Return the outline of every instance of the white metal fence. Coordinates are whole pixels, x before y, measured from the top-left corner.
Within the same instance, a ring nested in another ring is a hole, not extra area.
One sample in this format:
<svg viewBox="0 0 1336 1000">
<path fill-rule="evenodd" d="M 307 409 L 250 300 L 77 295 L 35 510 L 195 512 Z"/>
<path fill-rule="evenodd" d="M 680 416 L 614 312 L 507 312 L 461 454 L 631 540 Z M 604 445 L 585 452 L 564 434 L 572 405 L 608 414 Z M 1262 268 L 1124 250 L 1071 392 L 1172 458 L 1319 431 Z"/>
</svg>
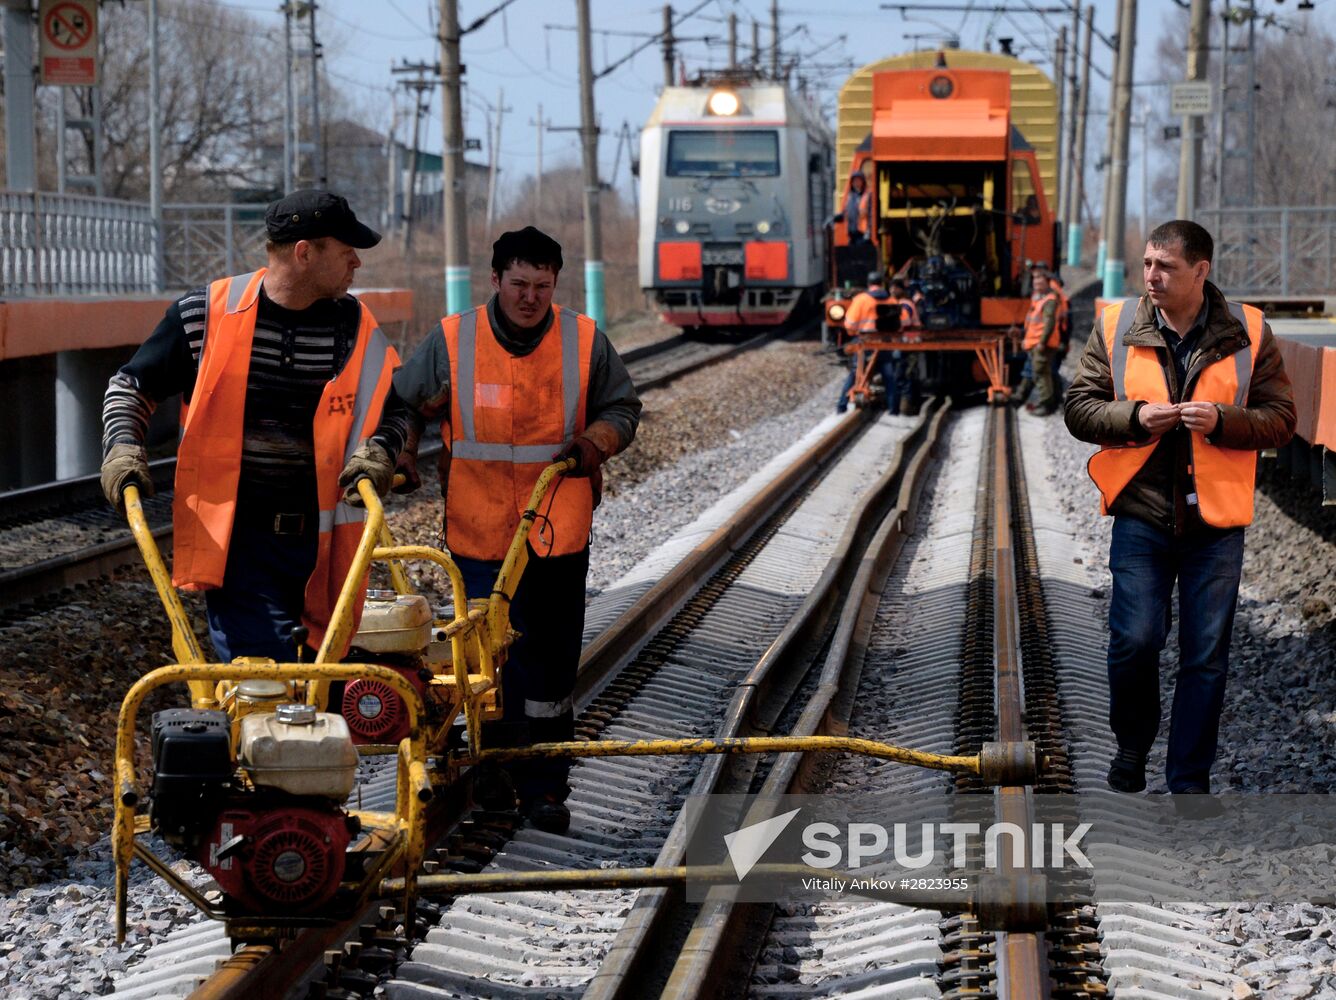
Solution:
<svg viewBox="0 0 1336 1000">
<path fill-rule="evenodd" d="M 1230 295 L 1328 295 L 1336 293 L 1336 206 L 1310 207 L 1273 207 L 1198 210 L 1198 220 L 1214 235 L 1215 251 L 1212 280 Z"/>
<path fill-rule="evenodd" d="M 155 290 L 155 229 L 148 205 L 114 199 L 64 194 L 0 191 L 0 294 L 15 296 L 151 292 Z"/>
<path fill-rule="evenodd" d="M 261 266 L 265 260 L 265 205 L 249 204 L 172 204 L 164 206 L 164 281 L 167 288 L 180 289 L 191 288 L 221 276 L 238 274 Z"/>
</svg>

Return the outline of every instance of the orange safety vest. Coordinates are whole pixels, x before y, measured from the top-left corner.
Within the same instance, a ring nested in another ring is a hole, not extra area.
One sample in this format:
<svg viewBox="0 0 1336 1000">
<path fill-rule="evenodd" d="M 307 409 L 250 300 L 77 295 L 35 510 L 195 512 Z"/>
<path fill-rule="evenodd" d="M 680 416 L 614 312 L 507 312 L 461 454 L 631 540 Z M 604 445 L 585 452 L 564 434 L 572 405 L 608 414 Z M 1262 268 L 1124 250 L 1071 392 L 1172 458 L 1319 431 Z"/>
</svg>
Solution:
<svg viewBox="0 0 1336 1000">
<path fill-rule="evenodd" d="M 446 546 L 453 554 L 480 560 L 503 560 L 539 476 L 559 451 L 585 429 L 590 366 L 596 329 L 594 319 L 555 304 L 553 324 L 532 353 L 519 358 L 507 352 L 491 331 L 486 306 L 443 318 L 442 327 L 450 360 L 451 406 L 449 423 L 442 423 L 442 437 L 451 454 L 446 504 Z M 589 478 L 561 477 L 551 484 L 528 539 L 538 556 L 574 554 L 586 548 L 592 527 L 593 495 Z"/>
<path fill-rule="evenodd" d="M 1052 286 L 1054 294 L 1058 297 L 1058 307 L 1055 320 L 1055 324 L 1059 332 L 1060 343 L 1068 340 L 1070 335 L 1070 299 L 1061 287 Z"/>
<path fill-rule="evenodd" d="M 1050 290 L 1046 295 L 1033 301 L 1026 319 L 1024 339 L 1022 345 L 1023 349 L 1029 350 L 1039 345 L 1044 333 L 1044 321 L 1043 312 L 1045 304 L 1051 301 L 1058 303 L 1059 310 L 1061 305 L 1058 295 Z M 1060 343 L 1060 322 L 1056 311 L 1053 328 L 1045 342 L 1045 347 L 1050 349 L 1057 348 Z"/>
<path fill-rule="evenodd" d="M 205 334 L 191 403 L 182 407 L 182 435 L 178 451 L 173 508 L 174 541 L 173 584 L 185 590 L 209 590 L 223 585 L 229 542 L 235 516 L 242 452 L 245 396 L 261 286 L 264 270 L 211 282 L 207 300 Z M 399 358 L 366 306 L 361 304 L 357 339 L 343 367 L 324 388 L 314 419 L 314 452 L 319 512 L 319 541 L 316 565 L 307 583 L 302 621 L 310 631 L 310 644 L 320 645 L 362 533 L 365 511 L 342 503 L 338 475 L 359 444 L 376 430 Z M 354 603 L 354 633 L 361 613 L 361 599 Z"/>
<path fill-rule="evenodd" d="M 1225 448 L 1208 442 L 1205 436 L 1192 431 L 1189 470 L 1194 487 L 1187 502 L 1196 504 L 1204 523 L 1217 527 L 1246 526 L 1252 521 L 1257 451 Z M 1130 299 L 1104 307 L 1102 319 L 1115 399 L 1170 403 L 1167 375 L 1155 348 L 1125 345 L 1124 339 L 1134 320 L 1138 300 Z M 1264 318 L 1261 310 L 1229 301 L 1229 310 L 1245 327 L 1250 342 L 1248 348 L 1222 358 L 1201 369 L 1189 400 L 1241 406 L 1247 403 L 1252 372 L 1262 340 Z M 1086 469 L 1101 492 L 1101 514 L 1106 514 L 1122 490 L 1138 473 L 1158 444 L 1158 440 L 1139 445 L 1105 446 L 1090 459 Z"/>
</svg>

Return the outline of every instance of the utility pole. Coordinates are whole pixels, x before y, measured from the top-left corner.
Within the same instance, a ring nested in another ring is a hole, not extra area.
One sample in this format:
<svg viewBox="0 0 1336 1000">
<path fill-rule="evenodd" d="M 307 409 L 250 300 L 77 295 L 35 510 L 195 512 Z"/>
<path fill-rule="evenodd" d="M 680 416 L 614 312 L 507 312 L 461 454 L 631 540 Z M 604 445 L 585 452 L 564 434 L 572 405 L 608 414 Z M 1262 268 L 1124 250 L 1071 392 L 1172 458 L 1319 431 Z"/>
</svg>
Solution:
<svg viewBox="0 0 1336 1000">
<path fill-rule="evenodd" d="M 489 176 L 486 218 L 489 237 L 496 214 L 495 210 L 497 183 L 497 175 L 499 163 L 502 126 L 502 118 L 506 109 L 504 102 L 504 88 L 498 88 L 498 98 L 494 131 L 491 139 L 489 153 Z"/>
<path fill-rule="evenodd" d="M 316 187 L 323 189 L 327 187 L 328 175 L 327 152 L 325 146 L 319 108 L 319 61 L 321 54 L 316 32 L 316 2 L 310 2 L 307 6 L 309 18 L 308 24 L 311 67 L 311 100 L 313 123 L 313 165 L 316 176 Z"/>
<path fill-rule="evenodd" d="M 154 286 L 157 291 L 163 290 L 165 281 L 163 198 L 161 164 L 160 89 L 158 13 L 158 0 L 149 0 L 148 8 L 149 60 L 149 103 L 150 205 L 154 226 Z"/>
<path fill-rule="evenodd" d="M 535 222 L 541 223 L 543 206 L 543 134 L 547 124 L 544 119 L 542 104 L 537 105 L 537 121 L 531 119 L 530 124 L 537 125 L 536 132 L 537 160 L 535 180 L 535 192 L 536 202 L 534 210 Z"/>
<path fill-rule="evenodd" d="M 1248 17 L 1248 68 L 1246 118 L 1247 147 L 1246 152 L 1247 176 L 1247 204 L 1250 209 L 1256 205 L 1256 177 L 1255 173 L 1256 99 L 1257 90 L 1256 67 L 1256 25 L 1257 19 L 1256 0 L 1249 0 Z"/>
<path fill-rule="evenodd" d="M 7 0 L 4 6 L 4 51 L 6 182 L 8 189 L 18 191 L 35 191 L 37 186 L 35 139 L 35 85 L 33 68 L 36 64 L 31 6 L 28 0 Z"/>
<path fill-rule="evenodd" d="M 411 253 L 414 227 L 416 194 L 420 154 L 420 136 L 422 119 L 429 112 L 430 94 L 436 83 L 435 75 L 439 72 L 439 65 L 420 63 L 409 64 L 405 62 L 396 67 L 392 67 L 392 74 L 416 73 L 416 78 L 400 80 L 400 85 L 412 92 L 413 110 L 412 148 L 409 166 L 409 179 L 404 198 L 402 217 L 402 251 L 407 258 Z"/>
<path fill-rule="evenodd" d="M 1077 116 L 1077 130 L 1074 144 L 1075 156 L 1072 171 L 1071 197 L 1067 241 L 1067 264 L 1074 267 L 1080 266 L 1082 258 L 1084 195 L 1084 181 L 1087 147 L 1086 141 L 1089 105 L 1091 61 L 1092 53 L 1094 3 L 1085 6 L 1085 26 L 1083 36 L 1083 54 L 1082 73 L 1079 88 L 1079 108 Z"/>
<path fill-rule="evenodd" d="M 464 143 L 461 98 L 460 32 L 458 20 L 458 0 L 440 0 L 441 61 L 443 96 L 443 195 L 446 309 L 448 314 L 461 312 L 471 305 L 471 281 L 469 264 L 465 185 Z"/>
<path fill-rule="evenodd" d="M 752 23 L 752 62 L 754 70 L 759 74 L 761 67 L 761 58 L 760 33 L 759 22 L 753 18 Z"/>
<path fill-rule="evenodd" d="M 594 107 L 589 0 L 576 0 L 579 37 L 579 62 L 581 119 L 580 128 L 583 154 L 584 202 L 585 286 L 586 312 L 601 328 L 605 323 L 604 300 L 604 276 L 601 243 L 601 230 L 597 150 L 599 130 Z"/>
<path fill-rule="evenodd" d="M 1222 217 L 1218 214 L 1225 204 L 1225 196 L 1227 172 L 1226 147 L 1227 116 L 1226 112 L 1229 92 L 1228 69 L 1230 58 L 1229 36 L 1230 18 L 1227 5 L 1222 20 L 1222 43 L 1218 78 L 1217 97 L 1219 104 L 1217 111 L 1217 169 L 1215 205 L 1217 212 L 1217 225 Z"/>
<path fill-rule="evenodd" d="M 293 84 L 294 56 L 291 5 L 285 3 L 283 7 L 284 17 L 285 63 L 285 96 L 283 125 L 284 133 L 283 158 L 283 190 L 285 196 L 292 193 L 295 188 L 296 133 L 295 97 Z"/>
<path fill-rule="evenodd" d="M 1116 115 L 1114 110 L 1118 57 L 1118 51 L 1124 40 L 1119 34 L 1123 20 L 1123 7 L 1127 0 L 1118 0 L 1115 25 L 1115 41 L 1112 72 L 1110 79 L 1106 118 L 1106 140 L 1103 157 L 1104 167 L 1103 201 L 1100 224 L 1100 233 L 1096 263 L 1096 276 L 1102 283 L 1108 253 L 1112 187 L 1111 180 Z"/>
<path fill-rule="evenodd" d="M 779 24 L 779 9 L 778 0 L 771 0 L 770 12 L 772 37 L 771 58 L 771 78 L 778 81 L 780 77 L 780 47 Z"/>
<path fill-rule="evenodd" d="M 1176 209 L 1176 217 L 1180 219 L 1193 219 L 1197 210 L 1200 182 L 1202 143 L 1202 116 L 1186 115 L 1182 117 L 1180 156 Z M 1187 56 L 1186 79 L 1190 81 L 1202 81 L 1206 79 L 1208 67 L 1208 22 L 1210 5 L 1209 0 L 1192 0 Z"/>
<path fill-rule="evenodd" d="M 730 13 L 728 23 L 728 65 L 730 70 L 737 70 L 737 17 L 736 13 Z"/>
<path fill-rule="evenodd" d="M 1066 153 L 1062 163 L 1064 169 L 1061 187 L 1062 220 L 1069 223 L 1075 213 L 1071 195 L 1074 188 L 1075 160 L 1075 143 L 1077 127 L 1077 107 L 1080 97 L 1078 81 L 1078 65 L 1080 58 L 1080 21 L 1081 3 L 1076 1 L 1073 5 L 1069 57 L 1070 70 L 1067 76 Z M 1065 242 L 1067 230 L 1059 228 L 1060 238 Z"/>
<path fill-rule="evenodd" d="M 1110 178 L 1108 234 L 1102 297 L 1108 299 L 1123 296 L 1125 277 L 1125 240 L 1128 155 L 1136 24 L 1137 0 L 1122 0 L 1114 109 L 1115 126 Z"/>
<path fill-rule="evenodd" d="M 1057 187 L 1053 197 L 1057 212 L 1058 232 L 1062 232 L 1066 222 L 1065 201 L 1068 185 L 1067 170 L 1069 157 L 1064 155 L 1064 124 L 1071 111 L 1064 106 L 1067 98 L 1066 77 L 1067 47 L 1067 30 L 1064 25 L 1059 31 L 1056 39 L 1054 57 L 1055 80 L 1057 85 L 1056 102 L 1057 117 L 1055 131 L 1055 180 Z M 1050 261 L 1050 266 L 1055 265 L 1057 261 Z"/>
<path fill-rule="evenodd" d="M 671 5 L 665 5 L 663 9 L 663 22 L 662 41 L 664 80 L 664 87 L 671 87 L 674 83 L 674 71 L 676 60 L 673 30 L 673 10 Z"/>
</svg>

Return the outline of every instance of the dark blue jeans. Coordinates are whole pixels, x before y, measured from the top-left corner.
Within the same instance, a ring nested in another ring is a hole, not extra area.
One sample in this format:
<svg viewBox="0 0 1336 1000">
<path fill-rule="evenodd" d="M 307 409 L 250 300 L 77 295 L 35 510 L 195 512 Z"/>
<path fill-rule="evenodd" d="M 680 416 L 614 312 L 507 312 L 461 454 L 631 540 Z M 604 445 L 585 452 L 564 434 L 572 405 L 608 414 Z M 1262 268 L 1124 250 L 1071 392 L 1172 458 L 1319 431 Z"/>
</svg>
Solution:
<svg viewBox="0 0 1336 1000">
<path fill-rule="evenodd" d="M 530 547 L 528 564 L 519 582 L 510 609 L 511 626 L 521 634 L 512 645 L 502 671 L 503 719 L 484 725 L 484 745 L 496 747 L 524 746 L 534 742 L 569 741 L 574 738 L 572 695 L 582 648 L 589 549 L 570 555 L 538 558 Z M 570 759 L 546 759 L 516 762 L 507 767 L 522 802 L 546 794 L 566 798 Z M 455 556 L 470 598 L 489 597 L 501 563 Z"/>
<path fill-rule="evenodd" d="M 318 536 L 313 517 L 310 531 L 295 535 L 279 535 L 258 525 L 238 520 L 231 533 L 223 586 L 206 592 L 205 597 L 210 634 L 219 662 L 229 662 L 237 656 L 268 657 L 281 662 L 295 661 L 297 651 L 292 638 L 292 629 L 301 623 L 305 588 L 317 558 Z"/>
<path fill-rule="evenodd" d="M 899 412 L 899 403 L 904 381 L 903 376 L 904 362 L 900 356 L 900 352 L 879 351 L 873 361 L 874 371 L 881 376 L 886 393 L 886 406 L 888 411 L 894 414 Z M 837 406 L 837 412 L 845 412 L 848 404 L 848 395 L 856 379 L 858 355 L 850 355 L 850 364 L 849 373 L 841 390 Z"/>
<path fill-rule="evenodd" d="M 1109 556 L 1113 579 L 1107 664 L 1110 688 L 1110 725 L 1121 749 L 1148 754 L 1160 726 L 1159 661 L 1172 620 L 1172 591 L 1178 581 L 1180 662 L 1171 712 L 1166 777 L 1170 792 L 1209 786 L 1209 773 L 1216 754 L 1218 729 L 1228 670 L 1228 656 L 1241 572 L 1244 537 L 1243 528 L 1203 531 L 1180 537 L 1135 517 L 1116 517 Z"/>
</svg>

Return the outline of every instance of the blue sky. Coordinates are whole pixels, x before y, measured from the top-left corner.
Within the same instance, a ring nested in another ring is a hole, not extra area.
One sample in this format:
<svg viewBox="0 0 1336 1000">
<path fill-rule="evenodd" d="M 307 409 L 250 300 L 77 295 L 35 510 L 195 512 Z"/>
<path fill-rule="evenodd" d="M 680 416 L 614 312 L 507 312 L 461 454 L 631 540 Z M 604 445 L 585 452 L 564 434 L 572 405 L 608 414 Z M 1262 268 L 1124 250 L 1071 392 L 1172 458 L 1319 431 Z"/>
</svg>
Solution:
<svg viewBox="0 0 1336 1000">
<path fill-rule="evenodd" d="M 577 51 L 574 0 L 515 0 L 462 41 L 462 59 L 466 66 L 466 135 L 486 141 L 486 111 L 504 87 L 502 166 L 511 183 L 534 171 L 537 157 L 535 125 L 541 103 L 545 120 L 556 126 L 578 125 Z M 872 2 L 847 2 L 823 11 L 818 0 L 781 2 L 781 51 L 819 52 L 812 58 L 825 66 L 823 94 L 830 99 L 847 73 L 839 65 L 849 60 L 856 67 L 891 54 L 933 47 L 946 35 L 957 36 L 963 48 L 981 48 L 986 38 L 1012 37 L 1018 55 L 1047 65 L 1057 28 L 1071 19 L 1028 14 L 926 11 L 905 15 Z M 437 0 L 319 0 L 318 23 L 332 77 L 381 130 L 389 126 L 394 77 L 389 67 L 405 60 L 435 62 L 434 21 Z M 602 175 L 623 187 L 627 182 L 624 152 L 617 178 L 610 178 L 616 149 L 615 133 L 625 121 L 635 130 L 651 110 L 663 77 L 661 50 L 654 43 L 596 84 L 595 99 L 605 133 L 599 146 Z M 760 19 L 762 47 L 769 46 L 769 0 L 676 0 L 677 15 L 700 9 L 675 30 L 693 39 L 714 35 L 716 44 L 692 40 L 681 45 L 689 71 L 724 63 L 728 13 L 738 14 L 741 52 L 750 52 L 752 18 Z M 597 73 L 644 41 L 628 33 L 656 33 L 662 26 L 662 5 L 638 0 L 590 0 L 595 34 L 593 63 Z M 1154 50 L 1176 8 L 1175 0 L 1140 0 L 1138 21 L 1137 76 L 1142 82 L 1181 79 L 1183 66 L 1157 66 Z M 1299 13 L 1295 1 L 1256 0 L 1258 11 L 1298 26 L 1308 20 L 1336 28 L 1336 0 L 1316 0 L 1315 11 Z M 579 163 L 576 134 L 558 131 L 543 137 L 546 166 Z M 253 0 L 213 0 L 249 12 L 262 23 L 282 27 L 276 7 Z M 467 25 L 501 4 L 503 0 L 461 0 L 461 24 Z M 975 0 L 975 7 L 1063 7 L 1063 0 Z M 424 149 L 440 150 L 439 95 L 425 124 Z M 1115 0 L 1097 0 L 1095 26 L 1107 35 L 1114 31 Z M 1133 138 L 1129 207 L 1135 212 L 1140 193 L 1138 136 Z M 1167 107 L 1168 87 L 1146 85 L 1136 91 L 1140 99 Z M 1096 41 L 1096 68 L 1110 69 L 1111 53 Z M 1105 98 L 1098 74 L 1091 104 L 1102 106 Z M 1091 139 L 1097 148 L 1103 142 L 1103 128 L 1092 122 Z M 407 95 L 400 90 L 400 108 L 408 108 Z M 406 121 L 398 134 L 407 141 Z M 926 0 L 906 0 L 910 7 Z"/>
</svg>

